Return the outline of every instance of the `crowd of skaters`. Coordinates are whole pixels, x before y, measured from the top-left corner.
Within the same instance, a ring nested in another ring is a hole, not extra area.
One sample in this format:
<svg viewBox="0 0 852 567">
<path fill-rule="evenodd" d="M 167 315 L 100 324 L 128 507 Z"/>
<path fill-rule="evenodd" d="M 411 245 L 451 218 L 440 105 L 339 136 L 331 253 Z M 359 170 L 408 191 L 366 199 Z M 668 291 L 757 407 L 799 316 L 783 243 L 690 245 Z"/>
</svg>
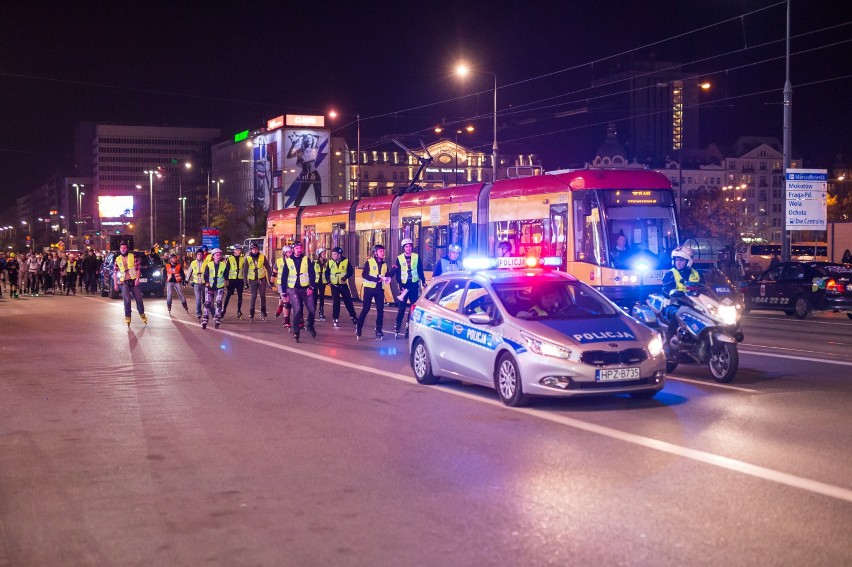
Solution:
<svg viewBox="0 0 852 567">
<path fill-rule="evenodd" d="M 360 267 L 363 285 L 361 311 L 356 313 L 349 286 L 356 269 L 344 255 L 342 248 L 320 249 L 309 259 L 299 241 L 285 247 L 273 265 L 254 242 L 246 252 L 240 244 L 232 245 L 232 253 L 226 256 L 221 249 L 199 248 L 191 261 L 185 263 L 173 253 L 164 265 L 167 309 L 170 315 L 174 301 L 179 301 L 184 311 L 190 315 L 190 304 L 183 288 L 190 285 L 194 299 L 194 315 L 204 330 L 212 320 L 217 329 L 232 303 L 236 302 L 236 319 L 243 319 L 243 293 L 248 292 L 248 320 L 268 320 L 266 291 L 273 286 L 277 287 L 279 299 L 275 314 L 298 342 L 303 330 L 316 339 L 315 321 L 326 321 L 326 291 L 330 289 L 331 315 L 333 327 L 340 327 L 341 309 L 345 310 L 359 340 L 371 308 L 376 308 L 375 337 L 382 340 L 386 288 L 394 278 L 399 289 L 394 331 L 395 338 L 407 333 L 407 315 L 426 284 L 422 263 L 410 239 L 402 239 L 400 256 L 387 261 L 383 245 L 373 245 L 371 257 Z M 100 286 L 111 286 L 123 296 L 125 321 L 129 328 L 133 301 L 143 322 L 147 324 L 141 290 L 138 284 L 141 263 L 137 263 L 135 257 L 139 252 L 130 251 L 126 242 L 120 242 L 111 281 L 101 281 L 100 274 L 104 255 L 93 250 L 87 250 L 81 254 L 56 252 L 24 255 L 10 254 L 0 264 L 6 291 L 17 299 L 19 292 L 36 296 L 40 293 L 98 293 Z M 451 244 L 436 266 L 435 275 L 462 269 L 459 246 Z"/>
<path fill-rule="evenodd" d="M 79 253 L 59 251 L 18 253 L 14 252 L 6 253 L 0 252 L 0 297 L 7 293 L 10 299 L 18 299 L 22 296 L 36 297 L 40 295 L 76 295 L 78 291 L 82 293 L 94 294 L 98 292 L 100 283 L 98 275 L 103 263 L 103 254 L 91 249 Z"/>
</svg>

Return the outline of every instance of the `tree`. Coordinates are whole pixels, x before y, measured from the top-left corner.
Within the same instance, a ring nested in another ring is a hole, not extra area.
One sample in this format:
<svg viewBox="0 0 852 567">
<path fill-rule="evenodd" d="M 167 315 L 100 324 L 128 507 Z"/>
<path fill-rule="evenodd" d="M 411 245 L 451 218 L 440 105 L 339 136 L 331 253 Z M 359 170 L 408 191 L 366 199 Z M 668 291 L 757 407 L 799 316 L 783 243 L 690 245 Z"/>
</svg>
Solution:
<svg viewBox="0 0 852 567">
<path fill-rule="evenodd" d="M 744 186 L 713 187 L 709 188 L 702 186 L 684 199 L 684 207 L 681 213 L 681 223 L 683 238 L 717 238 L 735 248 L 741 243 L 743 234 L 754 232 L 754 218 L 746 210 L 745 198 L 742 194 Z"/>
</svg>

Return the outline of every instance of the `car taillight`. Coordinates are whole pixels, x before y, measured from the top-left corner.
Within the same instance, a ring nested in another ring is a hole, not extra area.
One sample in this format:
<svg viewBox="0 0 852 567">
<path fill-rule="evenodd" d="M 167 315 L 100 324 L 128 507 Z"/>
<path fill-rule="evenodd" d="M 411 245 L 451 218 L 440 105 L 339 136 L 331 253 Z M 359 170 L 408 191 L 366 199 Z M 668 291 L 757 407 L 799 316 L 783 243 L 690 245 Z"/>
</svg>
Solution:
<svg viewBox="0 0 852 567">
<path fill-rule="evenodd" d="M 837 282 L 833 279 L 829 279 L 826 283 L 826 291 L 834 293 L 846 293 L 846 284 L 841 282 Z"/>
</svg>

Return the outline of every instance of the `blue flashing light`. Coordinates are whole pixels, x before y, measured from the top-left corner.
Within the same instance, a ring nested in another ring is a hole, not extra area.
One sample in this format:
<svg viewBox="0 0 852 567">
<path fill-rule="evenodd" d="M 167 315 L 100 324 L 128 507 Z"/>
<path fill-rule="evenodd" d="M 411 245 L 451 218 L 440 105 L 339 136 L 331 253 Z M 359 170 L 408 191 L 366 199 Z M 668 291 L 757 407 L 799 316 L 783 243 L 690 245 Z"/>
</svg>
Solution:
<svg viewBox="0 0 852 567">
<path fill-rule="evenodd" d="M 474 256 L 472 257 L 468 257 L 463 260 L 463 266 L 465 270 L 470 271 L 486 270 L 497 266 L 497 264 L 494 258 L 480 257 Z"/>
</svg>

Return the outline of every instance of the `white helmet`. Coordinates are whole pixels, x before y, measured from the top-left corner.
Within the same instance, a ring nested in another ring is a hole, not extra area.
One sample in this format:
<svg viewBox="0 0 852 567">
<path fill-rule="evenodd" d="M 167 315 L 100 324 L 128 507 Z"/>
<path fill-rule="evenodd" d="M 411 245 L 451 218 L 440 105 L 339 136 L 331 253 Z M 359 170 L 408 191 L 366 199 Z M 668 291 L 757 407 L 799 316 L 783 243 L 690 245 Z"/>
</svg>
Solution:
<svg viewBox="0 0 852 567">
<path fill-rule="evenodd" d="M 688 246 L 679 246 L 672 251 L 671 256 L 673 263 L 676 258 L 684 258 L 687 262 L 687 267 L 691 267 L 693 263 L 693 250 Z"/>
<path fill-rule="evenodd" d="M 320 248 L 317 249 L 315 253 L 318 257 L 323 253 L 325 252 L 325 248 L 320 247 Z"/>
<path fill-rule="evenodd" d="M 223 253 L 221 249 L 219 248 L 215 248 L 211 251 L 211 255 L 215 255 L 217 253 L 221 254 Z"/>
<path fill-rule="evenodd" d="M 401 240 L 400 246 L 403 247 L 406 245 L 412 245 L 413 247 L 413 240 L 409 238 L 405 238 Z"/>
</svg>

